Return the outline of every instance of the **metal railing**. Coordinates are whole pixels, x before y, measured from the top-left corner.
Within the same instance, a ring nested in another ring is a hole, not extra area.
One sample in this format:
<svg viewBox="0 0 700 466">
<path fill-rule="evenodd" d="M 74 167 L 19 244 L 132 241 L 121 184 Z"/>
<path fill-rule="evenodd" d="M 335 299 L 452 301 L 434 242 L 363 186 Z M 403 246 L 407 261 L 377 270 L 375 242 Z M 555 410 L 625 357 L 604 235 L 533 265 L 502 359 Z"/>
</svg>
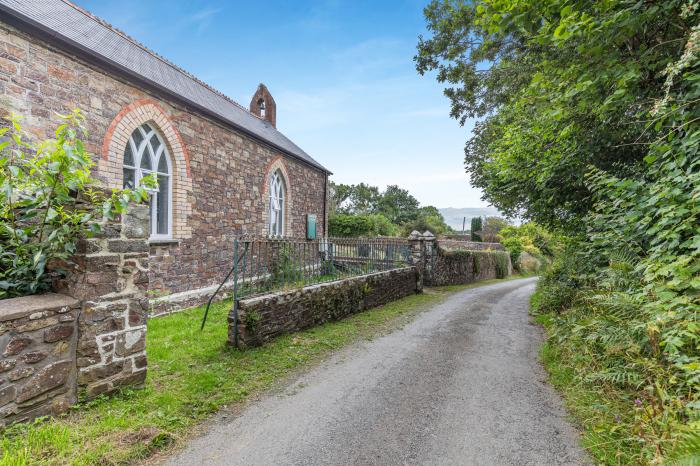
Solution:
<svg viewBox="0 0 700 466">
<path fill-rule="evenodd" d="M 301 288 L 305 286 L 405 267 L 411 263 L 411 250 L 409 242 L 401 238 L 323 238 L 312 240 L 284 238 L 241 237 L 234 240 L 232 267 L 221 284 L 209 300 L 202 323 L 203 328 L 211 302 L 223 286 L 233 275 L 234 316 L 236 314 L 238 300 L 271 292 Z"/>
</svg>

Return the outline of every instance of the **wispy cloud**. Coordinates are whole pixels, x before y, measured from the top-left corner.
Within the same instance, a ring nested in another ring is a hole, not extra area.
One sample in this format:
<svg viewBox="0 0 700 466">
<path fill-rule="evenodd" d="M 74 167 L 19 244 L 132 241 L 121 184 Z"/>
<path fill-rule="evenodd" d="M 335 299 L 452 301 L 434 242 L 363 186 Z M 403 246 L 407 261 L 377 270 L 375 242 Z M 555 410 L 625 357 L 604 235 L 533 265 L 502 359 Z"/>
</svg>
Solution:
<svg viewBox="0 0 700 466">
<path fill-rule="evenodd" d="M 194 13 L 186 19 L 186 24 L 190 25 L 195 27 L 198 34 L 202 33 L 211 25 L 212 21 L 215 17 L 223 9 L 219 8 L 215 8 L 209 7 L 200 10 Z"/>
<path fill-rule="evenodd" d="M 368 79 L 375 79 L 398 74 L 405 71 L 407 62 L 406 55 L 407 45 L 400 40 L 390 37 L 375 37 L 356 43 L 345 48 L 334 51 L 330 57 L 332 65 L 344 80 L 352 80 L 361 78 Z"/>
</svg>

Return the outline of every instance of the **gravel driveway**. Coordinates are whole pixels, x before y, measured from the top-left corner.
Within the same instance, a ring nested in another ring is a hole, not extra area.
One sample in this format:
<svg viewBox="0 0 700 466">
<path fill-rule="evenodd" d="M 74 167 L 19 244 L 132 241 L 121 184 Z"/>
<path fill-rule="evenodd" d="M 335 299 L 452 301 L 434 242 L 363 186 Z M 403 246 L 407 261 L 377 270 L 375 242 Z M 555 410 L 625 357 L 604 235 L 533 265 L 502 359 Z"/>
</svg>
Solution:
<svg viewBox="0 0 700 466">
<path fill-rule="evenodd" d="M 542 331 L 531 323 L 527 313 L 529 297 L 534 289 L 535 279 L 521 279 L 462 291 L 420 315 L 404 328 L 372 341 L 354 345 L 340 352 L 315 369 L 299 377 L 279 393 L 269 395 L 251 405 L 232 420 L 218 422 L 170 461 L 175 465 L 547 465 L 582 464 L 588 460 L 577 442 L 577 433 L 566 421 L 559 397 L 545 381 L 545 371 L 538 362 L 538 348 L 542 341 Z"/>
</svg>

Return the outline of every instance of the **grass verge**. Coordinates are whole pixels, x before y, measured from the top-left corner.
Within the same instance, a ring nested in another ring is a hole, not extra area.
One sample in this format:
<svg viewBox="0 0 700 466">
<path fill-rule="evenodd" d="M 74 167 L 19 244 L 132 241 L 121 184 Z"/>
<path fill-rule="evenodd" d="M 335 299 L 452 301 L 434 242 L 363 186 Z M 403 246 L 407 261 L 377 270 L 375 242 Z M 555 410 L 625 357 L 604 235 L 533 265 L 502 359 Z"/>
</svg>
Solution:
<svg viewBox="0 0 700 466">
<path fill-rule="evenodd" d="M 545 328 L 547 338 L 540 351 L 540 357 L 548 373 L 549 382 L 561 393 L 568 412 L 581 432 L 581 444 L 589 453 L 596 464 L 615 465 L 641 464 L 639 455 L 641 438 L 634 433 L 634 410 L 629 408 L 634 405 L 634 393 L 625 391 L 608 384 L 591 383 L 586 380 L 585 375 L 597 371 L 597 364 L 590 353 L 566 338 L 560 338 L 561 330 L 554 314 L 535 315 L 534 319 Z M 532 299 L 536 301 L 538 297 L 536 292 Z"/>
<path fill-rule="evenodd" d="M 196 424 L 222 408 L 241 403 L 297 370 L 310 366 L 331 352 L 359 339 L 370 338 L 395 328 L 426 308 L 446 298 L 450 293 L 503 280 L 489 280 L 468 285 L 436 288 L 338 321 L 279 338 L 262 347 L 243 351 L 231 350 L 225 346 L 227 334 L 226 318 L 231 301 L 224 301 L 213 305 L 204 331 L 198 331 L 204 308 L 196 308 L 165 317 L 150 320 L 148 324 L 148 348 L 149 370 L 145 388 L 139 390 L 127 389 L 109 397 L 103 397 L 76 405 L 67 416 L 25 424 L 18 424 L 5 430 L 0 437 L 0 466 L 11 466 L 44 464 L 103 465 L 134 463 L 173 447 L 186 438 Z"/>
</svg>

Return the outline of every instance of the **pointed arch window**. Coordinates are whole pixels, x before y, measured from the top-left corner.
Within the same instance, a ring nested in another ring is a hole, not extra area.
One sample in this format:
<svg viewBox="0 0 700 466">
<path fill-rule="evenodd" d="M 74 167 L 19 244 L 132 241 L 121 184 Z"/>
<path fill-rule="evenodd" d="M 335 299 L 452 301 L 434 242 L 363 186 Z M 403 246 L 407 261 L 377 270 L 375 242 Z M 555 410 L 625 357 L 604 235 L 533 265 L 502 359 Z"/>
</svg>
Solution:
<svg viewBox="0 0 700 466">
<path fill-rule="evenodd" d="M 171 163 L 167 149 L 161 137 L 154 128 L 147 124 L 143 124 L 134 130 L 126 146 L 123 161 L 123 187 L 128 188 L 138 187 L 142 179 L 155 172 L 158 182 L 158 190 L 152 193 L 150 204 L 151 228 L 151 239 L 168 239 L 172 237 L 172 176 Z"/>
<path fill-rule="evenodd" d="M 277 170 L 270 176 L 269 185 L 269 217 L 270 221 L 269 228 L 269 234 L 272 236 L 284 236 L 284 222 L 285 200 L 286 195 L 284 182 L 280 172 Z"/>
</svg>

